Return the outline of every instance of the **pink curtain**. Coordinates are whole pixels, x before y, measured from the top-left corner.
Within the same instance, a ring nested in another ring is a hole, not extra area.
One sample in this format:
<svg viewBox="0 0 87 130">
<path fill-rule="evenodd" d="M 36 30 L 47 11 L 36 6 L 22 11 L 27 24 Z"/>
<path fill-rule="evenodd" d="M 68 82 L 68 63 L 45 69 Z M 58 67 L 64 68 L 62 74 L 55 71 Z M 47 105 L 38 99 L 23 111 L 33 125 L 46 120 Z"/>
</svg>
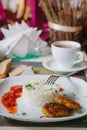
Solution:
<svg viewBox="0 0 87 130">
<path fill-rule="evenodd" d="M 44 21 L 44 16 L 43 12 L 39 6 L 38 7 L 39 0 L 26 0 L 26 6 L 30 6 L 31 10 L 31 16 L 29 25 L 35 27 L 42 28 Z"/>
<path fill-rule="evenodd" d="M 0 0 L 0 20 L 3 20 L 1 21 L 6 22 L 6 16 L 5 12 L 3 8 L 2 2 Z"/>
</svg>

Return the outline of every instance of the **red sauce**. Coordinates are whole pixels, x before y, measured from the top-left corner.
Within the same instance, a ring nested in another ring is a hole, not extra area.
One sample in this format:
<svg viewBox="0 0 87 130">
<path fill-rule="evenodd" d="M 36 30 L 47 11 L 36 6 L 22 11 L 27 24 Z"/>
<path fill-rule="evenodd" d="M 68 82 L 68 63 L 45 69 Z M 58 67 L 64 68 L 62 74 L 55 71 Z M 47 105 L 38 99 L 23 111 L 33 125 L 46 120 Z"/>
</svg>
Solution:
<svg viewBox="0 0 87 130">
<path fill-rule="evenodd" d="M 21 96 L 22 92 L 22 86 L 20 85 L 18 86 L 17 84 L 16 86 L 12 86 L 10 89 L 10 92 L 14 94 L 15 98 L 19 98 Z"/>
<path fill-rule="evenodd" d="M 64 90 L 64 88 L 60 88 L 60 90 L 58 91 L 63 92 Z"/>
<path fill-rule="evenodd" d="M 22 94 L 22 85 L 15 85 L 17 86 L 12 86 L 9 91 L 3 94 L 1 98 L 1 101 L 4 107 L 11 113 L 16 113 L 17 111 L 17 98 L 19 98 Z"/>
</svg>

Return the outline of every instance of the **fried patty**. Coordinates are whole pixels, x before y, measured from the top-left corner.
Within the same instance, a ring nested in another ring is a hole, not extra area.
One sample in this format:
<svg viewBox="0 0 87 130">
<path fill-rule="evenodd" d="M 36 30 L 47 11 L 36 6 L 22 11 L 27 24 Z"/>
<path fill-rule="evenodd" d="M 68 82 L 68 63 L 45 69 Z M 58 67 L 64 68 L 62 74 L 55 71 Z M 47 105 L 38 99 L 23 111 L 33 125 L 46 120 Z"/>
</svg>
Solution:
<svg viewBox="0 0 87 130">
<path fill-rule="evenodd" d="M 69 116 L 69 112 L 67 108 L 64 106 L 55 102 L 51 103 L 48 103 L 43 106 L 41 110 L 44 114 L 45 116 L 50 117 L 64 117 Z"/>
<path fill-rule="evenodd" d="M 58 96 L 57 98 L 56 96 L 56 102 L 65 106 L 69 109 L 75 110 L 79 110 L 81 108 L 80 104 L 66 97 L 62 96 Z"/>
</svg>

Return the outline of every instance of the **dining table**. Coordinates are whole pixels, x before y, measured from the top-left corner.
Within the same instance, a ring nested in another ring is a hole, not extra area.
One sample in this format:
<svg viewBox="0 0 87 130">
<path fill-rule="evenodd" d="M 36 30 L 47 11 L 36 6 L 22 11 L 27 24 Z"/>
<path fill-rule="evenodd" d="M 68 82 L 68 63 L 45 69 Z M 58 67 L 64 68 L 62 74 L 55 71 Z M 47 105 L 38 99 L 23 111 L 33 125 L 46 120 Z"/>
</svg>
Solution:
<svg viewBox="0 0 87 130">
<path fill-rule="evenodd" d="M 12 129 L 19 130 L 21 129 L 26 130 L 50 130 L 48 129 L 52 130 L 56 130 L 59 129 L 59 130 L 63 129 L 61 130 L 66 130 L 70 129 L 73 130 L 74 128 L 77 129 L 86 129 L 87 127 L 87 115 L 84 116 L 79 118 L 66 121 L 54 122 L 39 122 L 25 121 L 21 121 L 13 119 L 7 118 L 3 116 L 0 116 L 0 129 L 5 130 L 3 129 L 8 129 L 8 130 Z M 44 56 L 37 58 L 33 58 L 26 60 L 14 60 L 13 63 L 14 66 L 18 66 L 23 64 L 24 65 L 32 66 L 32 69 L 36 76 L 37 75 L 39 74 L 44 75 L 48 75 L 55 74 L 54 72 L 49 70 L 44 67 L 43 68 L 42 61 L 50 57 L 52 56 L 50 55 L 46 56 Z M 86 69 L 75 73 L 76 74 L 71 75 L 74 77 L 77 77 L 82 79 L 86 81 L 87 83 L 87 69 Z"/>
</svg>

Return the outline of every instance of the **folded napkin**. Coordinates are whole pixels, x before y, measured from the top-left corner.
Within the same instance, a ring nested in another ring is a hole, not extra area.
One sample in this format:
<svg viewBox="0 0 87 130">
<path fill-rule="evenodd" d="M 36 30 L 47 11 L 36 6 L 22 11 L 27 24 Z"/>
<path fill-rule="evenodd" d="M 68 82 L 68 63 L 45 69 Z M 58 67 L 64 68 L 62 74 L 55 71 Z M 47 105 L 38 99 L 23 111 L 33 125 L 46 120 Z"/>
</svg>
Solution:
<svg viewBox="0 0 87 130">
<path fill-rule="evenodd" d="M 5 37 L 5 39 L 1 40 L 0 43 L 0 56 L 10 57 L 12 58 L 17 57 L 21 57 L 21 58 L 25 57 L 30 54 L 33 53 L 33 55 L 38 55 L 38 56 L 46 54 L 49 54 L 50 52 L 50 48 L 47 47 L 47 42 L 43 41 L 40 37 L 40 36 L 42 32 L 42 30 L 38 30 L 38 28 L 29 27 L 29 25 L 27 25 L 23 20 L 21 24 L 20 22 L 20 24 L 16 22 L 14 25 L 10 25 L 9 23 L 8 28 L 9 29 L 1 28 L 1 30 L 2 32 Z"/>
</svg>

